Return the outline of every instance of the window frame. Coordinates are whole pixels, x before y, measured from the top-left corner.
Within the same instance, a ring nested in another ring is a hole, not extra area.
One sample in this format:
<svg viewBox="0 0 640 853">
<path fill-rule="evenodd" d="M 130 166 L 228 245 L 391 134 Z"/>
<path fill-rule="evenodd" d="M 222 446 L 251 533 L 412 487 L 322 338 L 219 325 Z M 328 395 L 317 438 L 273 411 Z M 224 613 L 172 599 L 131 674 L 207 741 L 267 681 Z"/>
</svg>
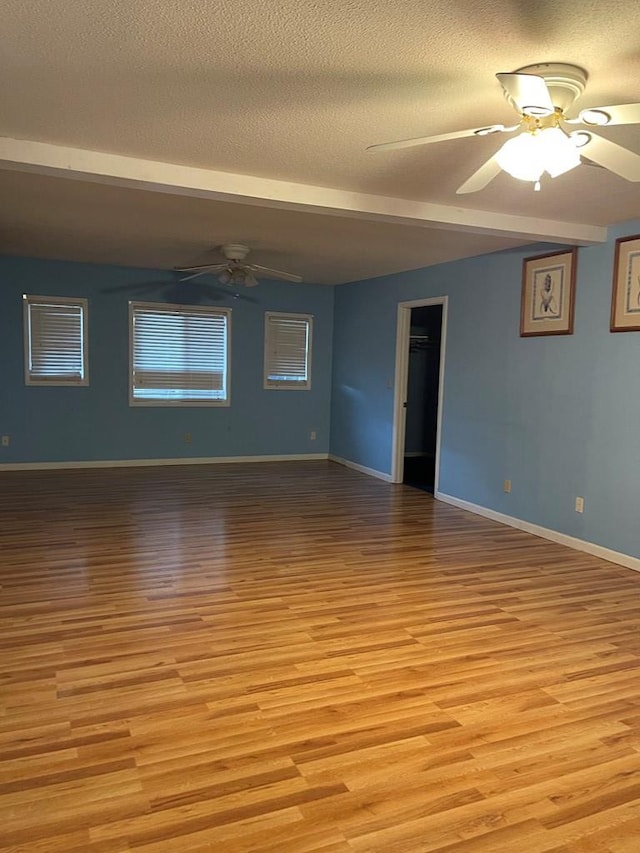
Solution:
<svg viewBox="0 0 640 853">
<path fill-rule="evenodd" d="M 313 315 L 310 314 L 266 311 L 264 323 L 264 341 L 263 386 L 264 390 L 278 390 L 307 391 L 311 390 L 312 351 L 313 341 Z M 268 361 L 269 351 L 269 338 L 270 320 L 276 318 L 286 320 L 301 320 L 307 322 L 306 379 L 305 383 L 288 380 L 283 381 L 269 380 L 269 365 Z"/>
<path fill-rule="evenodd" d="M 44 387 L 87 387 L 89 382 L 88 325 L 89 320 L 88 299 L 80 297 L 63 297 L 22 293 L 23 307 L 24 376 L 26 385 Z M 81 309 L 81 335 L 80 339 L 82 368 L 82 376 L 78 378 L 66 378 L 62 375 L 54 376 L 50 378 L 33 374 L 31 370 L 32 356 L 32 335 L 30 309 L 31 305 L 73 306 Z"/>
<path fill-rule="evenodd" d="M 132 299 L 129 303 L 129 406 L 134 407 L 229 407 L 231 398 L 231 326 L 232 312 L 230 308 L 169 303 L 145 302 Z M 136 310 L 140 308 L 169 313 L 180 311 L 187 313 L 213 314 L 224 316 L 226 321 L 225 384 L 226 398 L 222 400 L 154 399 L 139 399 L 134 397 L 134 315 Z"/>
</svg>

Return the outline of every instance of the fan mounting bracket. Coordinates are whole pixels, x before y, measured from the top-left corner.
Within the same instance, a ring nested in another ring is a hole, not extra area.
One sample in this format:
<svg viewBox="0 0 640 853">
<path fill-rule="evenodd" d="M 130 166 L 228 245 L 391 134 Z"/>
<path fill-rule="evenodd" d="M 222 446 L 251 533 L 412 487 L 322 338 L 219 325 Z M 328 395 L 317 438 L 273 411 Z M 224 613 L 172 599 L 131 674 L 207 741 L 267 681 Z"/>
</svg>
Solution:
<svg viewBox="0 0 640 853">
<path fill-rule="evenodd" d="M 543 78 L 547 86 L 554 106 L 564 114 L 584 91 L 588 77 L 587 72 L 579 66 L 563 63 L 537 63 L 516 69 L 514 73 L 538 76 Z"/>
</svg>

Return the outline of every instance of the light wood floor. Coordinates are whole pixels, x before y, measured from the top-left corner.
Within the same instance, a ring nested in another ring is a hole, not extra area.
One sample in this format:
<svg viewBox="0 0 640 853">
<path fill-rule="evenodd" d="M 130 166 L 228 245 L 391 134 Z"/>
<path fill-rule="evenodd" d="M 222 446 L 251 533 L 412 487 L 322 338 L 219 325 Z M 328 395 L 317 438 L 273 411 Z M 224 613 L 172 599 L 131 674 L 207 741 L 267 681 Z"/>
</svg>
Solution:
<svg viewBox="0 0 640 853">
<path fill-rule="evenodd" d="M 433 501 L 424 492 L 383 483 L 328 462 L 0 474 L 1 545 L 0 848 L 1 853 L 240 853 L 324 853 L 444 851 L 448 853 L 615 853 L 640 851 L 640 575 Z"/>
</svg>

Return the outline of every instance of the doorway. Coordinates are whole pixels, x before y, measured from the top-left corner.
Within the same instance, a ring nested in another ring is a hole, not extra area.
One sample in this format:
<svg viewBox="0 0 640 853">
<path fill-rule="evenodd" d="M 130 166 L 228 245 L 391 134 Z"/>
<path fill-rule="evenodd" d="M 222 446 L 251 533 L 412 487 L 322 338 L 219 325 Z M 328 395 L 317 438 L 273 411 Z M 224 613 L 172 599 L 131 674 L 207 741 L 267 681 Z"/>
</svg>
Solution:
<svg viewBox="0 0 640 853">
<path fill-rule="evenodd" d="M 398 310 L 398 325 L 396 359 L 396 386 L 394 421 L 394 451 L 392 471 L 392 482 L 402 482 L 435 495 L 438 485 L 442 386 L 444 371 L 444 336 L 446 316 L 446 297 L 399 304 Z"/>
</svg>

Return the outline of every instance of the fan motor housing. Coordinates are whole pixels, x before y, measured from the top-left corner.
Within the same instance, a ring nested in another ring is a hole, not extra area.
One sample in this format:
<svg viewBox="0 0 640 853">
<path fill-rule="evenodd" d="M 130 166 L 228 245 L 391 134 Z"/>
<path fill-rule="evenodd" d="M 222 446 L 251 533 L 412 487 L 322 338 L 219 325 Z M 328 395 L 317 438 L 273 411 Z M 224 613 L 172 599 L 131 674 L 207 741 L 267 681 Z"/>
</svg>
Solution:
<svg viewBox="0 0 640 853">
<path fill-rule="evenodd" d="M 587 72 L 578 66 L 562 63 L 539 63 L 518 68 L 514 73 L 528 74 L 544 78 L 554 106 L 565 113 L 583 92 L 588 78 Z M 517 110 L 517 107 L 507 95 L 507 99 Z"/>
<path fill-rule="evenodd" d="M 249 252 L 249 247 L 244 244 L 234 243 L 222 245 L 221 250 L 226 259 L 232 261 L 241 261 L 245 259 Z"/>
</svg>

